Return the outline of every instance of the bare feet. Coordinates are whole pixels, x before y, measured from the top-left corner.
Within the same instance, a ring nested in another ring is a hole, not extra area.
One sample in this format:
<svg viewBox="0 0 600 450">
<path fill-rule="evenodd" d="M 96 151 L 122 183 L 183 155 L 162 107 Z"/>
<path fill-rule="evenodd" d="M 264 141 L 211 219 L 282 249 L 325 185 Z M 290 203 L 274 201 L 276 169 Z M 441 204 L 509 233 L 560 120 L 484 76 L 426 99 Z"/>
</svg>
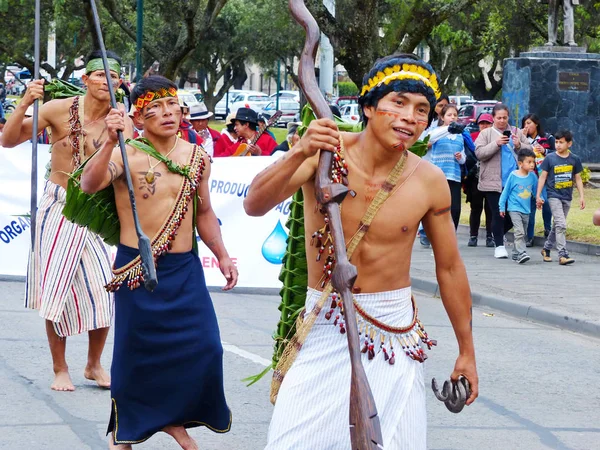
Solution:
<svg viewBox="0 0 600 450">
<path fill-rule="evenodd" d="M 168 426 L 161 430 L 172 436 L 177 442 L 183 450 L 199 450 L 198 446 L 194 439 L 192 439 L 183 426 Z"/>
<path fill-rule="evenodd" d="M 51 385 L 51 389 L 57 391 L 74 391 L 75 389 L 69 374 L 68 370 L 61 370 L 55 372 L 55 378 L 53 384 Z"/>
<path fill-rule="evenodd" d="M 113 438 L 112 434 L 111 433 L 109 440 L 109 449 L 112 450 L 132 450 L 132 446 L 129 444 L 115 444 Z"/>
<path fill-rule="evenodd" d="M 84 377 L 89 380 L 95 380 L 99 387 L 109 389 L 111 385 L 110 377 L 101 365 L 92 367 L 88 365 L 84 372 Z"/>
</svg>

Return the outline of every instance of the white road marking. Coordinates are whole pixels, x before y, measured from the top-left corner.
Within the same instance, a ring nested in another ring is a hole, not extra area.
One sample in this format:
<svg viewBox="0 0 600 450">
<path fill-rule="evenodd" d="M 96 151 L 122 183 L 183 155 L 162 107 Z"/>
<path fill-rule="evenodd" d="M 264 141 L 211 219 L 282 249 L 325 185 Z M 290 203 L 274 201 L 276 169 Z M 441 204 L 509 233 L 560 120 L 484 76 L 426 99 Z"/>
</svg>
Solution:
<svg viewBox="0 0 600 450">
<path fill-rule="evenodd" d="M 226 343 L 227 342 L 222 341 L 223 348 L 224 350 L 235 354 L 241 357 L 266 367 L 266 366 L 271 366 L 272 362 L 260 356 L 247 351 L 240 348 L 234 345 Z"/>
</svg>

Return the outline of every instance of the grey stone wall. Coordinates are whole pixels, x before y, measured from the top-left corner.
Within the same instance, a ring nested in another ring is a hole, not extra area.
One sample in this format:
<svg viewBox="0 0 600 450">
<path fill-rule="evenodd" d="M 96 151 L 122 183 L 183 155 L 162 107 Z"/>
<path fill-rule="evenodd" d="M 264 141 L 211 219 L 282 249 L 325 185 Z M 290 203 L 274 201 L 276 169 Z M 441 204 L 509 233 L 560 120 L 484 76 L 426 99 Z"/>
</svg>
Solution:
<svg viewBox="0 0 600 450">
<path fill-rule="evenodd" d="M 580 156 L 584 162 L 600 163 L 600 54 L 541 51 L 523 53 L 517 58 L 509 58 L 504 61 L 503 86 L 503 101 L 510 108 L 511 124 L 519 126 L 523 116 L 528 113 L 535 113 L 540 117 L 546 132 L 553 133 L 561 129 L 570 129 L 574 136 L 573 152 Z"/>
</svg>

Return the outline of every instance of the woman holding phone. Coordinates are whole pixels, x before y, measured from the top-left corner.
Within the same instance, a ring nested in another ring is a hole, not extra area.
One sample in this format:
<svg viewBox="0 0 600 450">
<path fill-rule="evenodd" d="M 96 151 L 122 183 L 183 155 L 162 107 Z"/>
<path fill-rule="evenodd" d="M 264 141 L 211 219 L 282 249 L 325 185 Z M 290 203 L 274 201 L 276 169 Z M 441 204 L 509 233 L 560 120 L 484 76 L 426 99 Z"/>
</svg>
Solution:
<svg viewBox="0 0 600 450">
<path fill-rule="evenodd" d="M 501 103 L 494 105 L 492 113 L 494 122 L 493 126 L 482 131 L 475 142 L 475 153 L 480 162 L 480 173 L 478 187 L 484 194 L 492 209 L 492 233 L 494 238 L 495 248 L 494 257 L 500 259 L 508 258 L 508 254 L 504 245 L 504 234 L 513 226 L 508 216 L 504 218 L 500 216 L 499 201 L 502 190 L 511 172 L 517 168 L 517 154 L 520 149 L 534 149 L 520 129 L 512 129 L 509 125 L 509 114 L 508 107 Z"/>
</svg>

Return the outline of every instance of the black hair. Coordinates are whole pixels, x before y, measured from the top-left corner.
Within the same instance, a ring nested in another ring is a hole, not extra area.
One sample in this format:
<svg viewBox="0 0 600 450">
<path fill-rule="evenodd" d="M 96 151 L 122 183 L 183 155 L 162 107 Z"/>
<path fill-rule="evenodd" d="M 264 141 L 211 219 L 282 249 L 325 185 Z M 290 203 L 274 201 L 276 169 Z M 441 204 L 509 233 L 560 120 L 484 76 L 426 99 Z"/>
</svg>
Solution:
<svg viewBox="0 0 600 450">
<path fill-rule="evenodd" d="M 566 142 L 572 142 L 573 140 L 573 136 L 571 131 L 564 129 L 563 129 L 554 134 L 555 140 L 559 140 L 563 138 L 564 138 Z"/>
<path fill-rule="evenodd" d="M 238 121 L 241 125 L 248 124 L 249 128 L 254 131 L 257 131 L 258 127 L 258 125 L 247 121 L 237 120 L 239 119 L 234 119 L 234 123 Z"/>
<path fill-rule="evenodd" d="M 86 66 L 90 60 L 97 59 L 101 59 L 102 57 L 102 52 L 99 50 L 94 50 L 87 56 L 86 61 Z M 119 64 L 120 65 L 122 65 L 122 61 L 120 57 L 114 52 L 107 49 L 106 54 L 107 58 L 115 59 Z"/>
<path fill-rule="evenodd" d="M 422 82 L 412 79 L 405 79 L 401 80 L 396 80 L 376 86 L 363 95 L 359 96 L 358 103 L 362 111 L 369 106 L 377 107 L 379 100 L 391 92 L 408 92 L 425 95 L 430 105 L 430 111 L 429 115 L 430 121 L 433 116 L 434 109 L 437 102 L 436 93 Z M 376 76 L 380 72 L 397 65 L 409 64 L 418 66 L 435 76 L 435 72 L 431 66 L 420 59 L 416 55 L 409 53 L 397 53 L 378 59 L 374 64 L 371 69 L 363 78 L 363 86 L 369 85 L 369 80 Z M 363 113 L 363 120 L 365 127 L 368 123 L 368 119 Z"/>
<path fill-rule="evenodd" d="M 449 104 L 451 103 L 448 95 L 446 94 L 442 94 L 437 101 L 436 104 L 442 102 L 440 101 L 446 100 Z"/>
<path fill-rule="evenodd" d="M 535 154 L 533 150 L 529 149 L 520 149 L 518 153 L 518 160 L 519 162 L 523 162 L 527 157 L 531 157 L 535 159 Z"/>
<path fill-rule="evenodd" d="M 0 124 L 2 124 L 2 125 L 6 124 L 6 120 L 7 122 L 6 118 L 0 118 Z"/>
<path fill-rule="evenodd" d="M 538 135 L 541 136 L 545 136 L 545 135 L 542 124 L 540 119 L 536 114 L 532 113 L 523 117 L 522 121 L 521 128 L 525 128 L 525 123 L 527 120 L 531 120 L 536 126 Z"/>
<path fill-rule="evenodd" d="M 438 100 L 437 101 L 434 108 L 433 107 L 430 114 L 430 118 L 428 122 L 428 126 L 432 126 L 430 125 L 435 121 L 439 127 L 440 126 L 441 126 L 443 122 L 442 118 L 444 114 L 443 110 L 440 115 L 437 115 L 435 109 L 439 103 L 445 100 L 449 103 L 443 107 L 447 106 L 452 105 L 456 107 L 457 106 L 451 103 L 450 104 L 449 96 L 446 94 L 442 94 Z M 458 107 L 457 110 L 458 112 Z"/>
<path fill-rule="evenodd" d="M 134 87 L 131 91 L 130 100 L 131 104 L 135 105 L 138 98 L 144 96 L 147 92 L 152 91 L 157 91 L 161 89 L 168 89 L 172 88 L 177 89 L 177 86 L 170 80 L 162 76 L 158 75 L 153 75 L 141 79 Z"/>
<path fill-rule="evenodd" d="M 227 123 L 226 126 L 227 130 L 229 133 L 233 133 L 234 131 L 234 124 L 232 123 Z"/>
<path fill-rule="evenodd" d="M 493 107 L 492 112 L 492 116 L 495 117 L 497 112 L 504 110 L 508 112 L 507 113 L 509 112 L 509 107 L 502 103 L 498 103 Z"/>
</svg>

